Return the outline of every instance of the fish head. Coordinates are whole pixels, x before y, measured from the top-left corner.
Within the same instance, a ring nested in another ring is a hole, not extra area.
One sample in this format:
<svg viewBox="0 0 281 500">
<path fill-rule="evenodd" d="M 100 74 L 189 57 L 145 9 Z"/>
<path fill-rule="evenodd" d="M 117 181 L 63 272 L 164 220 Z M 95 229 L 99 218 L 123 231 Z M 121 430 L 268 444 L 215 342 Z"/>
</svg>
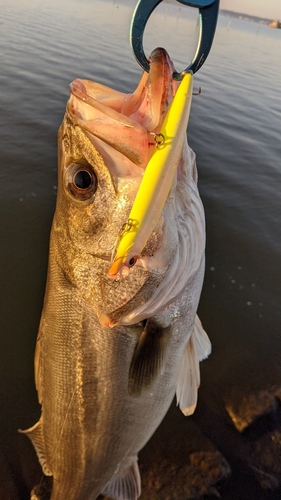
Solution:
<svg viewBox="0 0 281 500">
<path fill-rule="evenodd" d="M 165 49 L 155 49 L 150 58 L 150 74 L 144 73 L 135 92 L 129 95 L 90 81 L 76 80 L 70 85 L 71 93 L 65 116 L 59 131 L 59 173 L 57 201 L 51 236 L 51 253 L 58 263 L 63 277 L 69 282 L 96 313 L 102 326 L 109 327 L 119 324 L 137 308 L 145 306 L 161 283 L 176 251 L 178 240 L 176 226 L 175 185 L 171 190 L 162 214 L 152 231 L 148 241 L 130 270 L 130 256 L 121 279 L 113 280 L 107 275 L 120 233 L 128 217 L 139 188 L 145 168 L 155 145 L 152 137 L 160 128 L 177 86 L 173 79 L 174 67 Z M 138 319 L 145 317 L 144 312 Z"/>
</svg>

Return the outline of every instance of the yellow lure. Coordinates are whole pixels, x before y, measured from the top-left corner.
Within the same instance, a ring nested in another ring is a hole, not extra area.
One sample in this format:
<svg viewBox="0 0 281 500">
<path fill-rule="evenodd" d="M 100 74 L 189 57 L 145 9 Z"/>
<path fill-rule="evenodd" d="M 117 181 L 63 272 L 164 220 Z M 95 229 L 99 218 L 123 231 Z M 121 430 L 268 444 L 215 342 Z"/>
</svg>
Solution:
<svg viewBox="0 0 281 500">
<path fill-rule="evenodd" d="M 127 222 L 120 231 L 117 250 L 107 275 L 112 278 L 120 277 L 125 269 L 133 266 L 136 262 L 160 216 L 172 185 L 180 157 L 185 136 L 189 117 L 192 95 L 193 79 L 192 74 L 186 73 L 183 78 L 178 88 L 164 120 L 160 133 L 155 135 L 156 146 L 153 154 L 146 167 L 140 186 Z"/>
</svg>

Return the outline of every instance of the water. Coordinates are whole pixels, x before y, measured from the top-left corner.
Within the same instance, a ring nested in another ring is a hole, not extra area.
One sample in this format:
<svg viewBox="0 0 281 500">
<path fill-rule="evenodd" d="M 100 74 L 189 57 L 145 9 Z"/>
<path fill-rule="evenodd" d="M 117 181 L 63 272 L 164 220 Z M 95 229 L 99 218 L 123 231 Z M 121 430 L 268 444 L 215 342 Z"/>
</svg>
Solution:
<svg viewBox="0 0 281 500">
<path fill-rule="evenodd" d="M 233 467 L 233 478 L 230 489 L 224 493 L 223 499 L 280 498 L 273 495 L 266 498 L 246 473 L 247 488 L 241 481 L 239 460 L 233 451 L 236 442 L 223 406 L 235 394 L 245 394 L 281 384 L 280 285 L 281 232 L 280 227 L 281 129 L 280 65 L 281 31 L 248 22 L 220 16 L 212 53 L 195 78 L 195 87 L 202 86 L 202 95 L 193 99 L 188 135 L 190 145 L 197 154 L 200 190 L 206 211 L 207 233 L 206 276 L 199 309 L 200 316 L 213 343 L 213 354 L 201 367 L 202 379 L 198 408 L 193 418 L 184 422 L 187 437 L 190 422 L 195 422 L 225 455 Z M 128 41 L 129 25 L 135 2 L 128 1 L 52 0 L 2 0 L 0 26 L 0 135 L 1 167 L 0 171 L 1 209 L 1 359 L 1 426 L 0 491 L 4 499 L 25 500 L 40 472 L 32 447 L 15 429 L 29 427 L 37 420 L 39 413 L 33 379 L 33 353 L 45 286 L 49 231 L 55 204 L 56 186 L 56 134 L 64 113 L 69 84 L 75 77 L 91 79 L 126 92 L 132 92 L 139 80 L 140 70 L 131 53 Z M 185 69 L 196 47 L 197 19 L 196 11 L 174 3 L 159 5 L 147 27 L 144 43 L 147 54 L 157 46 L 165 46 L 179 70 Z"/>
</svg>

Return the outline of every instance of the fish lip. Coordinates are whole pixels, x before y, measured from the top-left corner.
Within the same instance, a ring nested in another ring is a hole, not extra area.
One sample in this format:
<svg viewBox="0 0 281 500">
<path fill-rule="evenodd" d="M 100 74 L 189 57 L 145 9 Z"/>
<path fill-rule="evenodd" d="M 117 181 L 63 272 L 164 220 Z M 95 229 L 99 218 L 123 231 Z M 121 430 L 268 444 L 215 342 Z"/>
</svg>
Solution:
<svg viewBox="0 0 281 500">
<path fill-rule="evenodd" d="M 168 53 L 165 48 L 160 47 L 156 47 L 151 53 L 149 57 L 149 63 L 156 62 L 160 62 L 161 64 L 164 59 L 166 63 L 169 67 L 172 75 L 175 70 L 174 64 L 170 57 Z"/>
</svg>

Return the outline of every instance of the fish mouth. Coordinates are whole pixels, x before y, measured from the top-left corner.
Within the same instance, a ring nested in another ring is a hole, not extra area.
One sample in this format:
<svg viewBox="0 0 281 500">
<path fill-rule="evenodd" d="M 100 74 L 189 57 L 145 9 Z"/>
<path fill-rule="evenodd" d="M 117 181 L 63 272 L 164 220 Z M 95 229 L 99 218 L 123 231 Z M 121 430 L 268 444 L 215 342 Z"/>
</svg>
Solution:
<svg viewBox="0 0 281 500">
<path fill-rule="evenodd" d="M 166 114 L 168 106 L 175 92 L 177 84 L 173 79 L 174 66 L 167 52 L 162 48 L 156 48 L 149 57 L 150 67 L 149 74 L 144 71 L 137 88 L 133 94 L 125 94 L 111 89 L 91 81 L 76 79 L 70 85 L 70 96 L 67 109 L 71 120 L 82 128 L 93 144 L 103 156 L 108 152 L 109 147 L 121 154 L 126 160 L 122 171 L 122 166 L 118 171 L 120 177 L 128 175 L 128 166 L 134 176 L 136 172 L 141 176 L 152 153 L 152 149 L 155 144 L 152 134 L 157 133 L 160 129 Z M 111 164 L 107 166 L 111 171 Z"/>
</svg>

